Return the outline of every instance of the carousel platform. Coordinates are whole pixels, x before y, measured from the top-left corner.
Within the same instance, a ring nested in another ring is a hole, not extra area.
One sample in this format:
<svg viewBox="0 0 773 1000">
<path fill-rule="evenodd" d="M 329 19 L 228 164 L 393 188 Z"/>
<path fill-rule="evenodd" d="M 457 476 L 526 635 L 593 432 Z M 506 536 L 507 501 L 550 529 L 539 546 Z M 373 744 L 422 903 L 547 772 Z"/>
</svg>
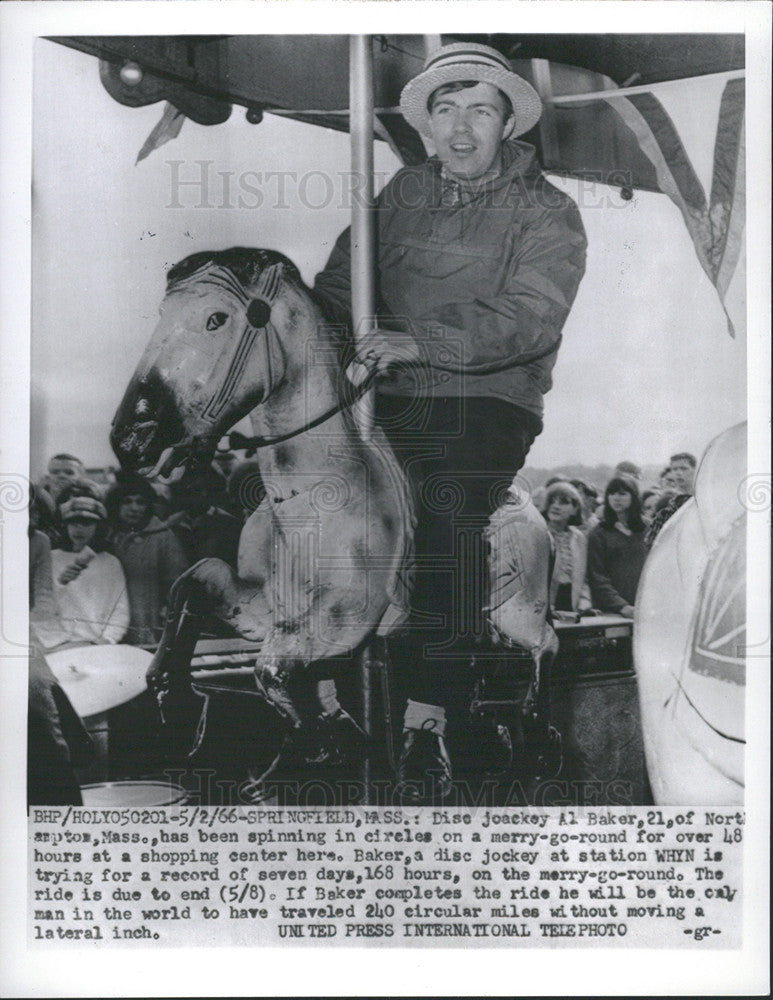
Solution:
<svg viewBox="0 0 773 1000">
<path fill-rule="evenodd" d="M 192 663 L 193 713 L 188 731 L 172 733 L 159 727 L 156 706 L 149 691 L 135 692 L 138 661 L 149 659 L 149 651 L 135 651 L 130 657 L 132 678 L 118 704 L 87 714 L 86 724 L 100 749 L 96 763 L 80 775 L 81 785 L 111 786 L 120 798 L 122 784 L 134 795 L 133 782 L 170 783 L 183 789 L 188 800 L 203 805 L 238 804 L 256 799 L 281 805 L 353 804 L 366 798 L 372 804 L 395 805 L 394 762 L 404 701 L 398 681 L 389 673 L 389 699 L 385 698 L 383 653 L 371 657 L 369 668 L 374 723 L 370 748 L 341 766 L 323 768 L 291 761 L 282 763 L 261 783 L 255 781 L 272 763 L 284 735 L 281 721 L 256 692 L 252 666 L 259 647 L 239 639 L 215 638 L 199 640 Z M 471 678 L 471 715 L 450 722 L 448 737 L 454 766 L 455 790 L 448 804 L 462 806 L 587 806 L 645 804 L 650 803 L 632 653 L 632 622 L 617 615 L 554 623 L 561 642 L 551 681 L 551 722 L 562 738 L 549 760 L 538 760 L 521 728 L 520 707 L 528 686 L 529 660 L 513 651 L 483 650 Z M 483 748 L 496 727 L 505 727 L 513 747 L 512 767 L 489 771 Z M 359 669 L 344 669 L 337 679 L 340 700 L 355 718 L 360 718 Z"/>
</svg>

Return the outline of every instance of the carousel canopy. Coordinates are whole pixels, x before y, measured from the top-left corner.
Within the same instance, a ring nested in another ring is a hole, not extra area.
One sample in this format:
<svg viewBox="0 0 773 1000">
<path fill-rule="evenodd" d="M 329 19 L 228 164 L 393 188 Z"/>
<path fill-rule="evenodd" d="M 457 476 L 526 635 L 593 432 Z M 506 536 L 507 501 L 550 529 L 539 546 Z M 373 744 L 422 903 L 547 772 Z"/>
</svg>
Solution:
<svg viewBox="0 0 773 1000">
<path fill-rule="evenodd" d="M 244 106 L 253 121 L 265 113 L 280 113 L 330 128 L 348 130 L 349 74 L 349 37 L 342 35 L 248 35 L 242 36 L 112 36 L 57 38 L 53 40 L 99 57 L 103 84 L 116 101 L 134 107 L 167 100 L 184 115 L 201 124 L 217 124 L 228 119 L 234 104 Z M 542 96 L 546 110 L 540 123 L 523 138 L 537 146 L 544 168 L 563 174 L 611 182 L 617 185 L 661 191 L 655 168 L 607 102 L 602 100 L 562 103 L 561 98 L 742 69 L 745 62 L 743 35 L 440 35 L 440 41 L 477 41 L 494 46 L 509 58 L 515 71 L 530 81 Z M 374 35 L 374 101 L 383 129 L 375 137 L 393 142 L 404 162 L 420 162 L 426 155 L 421 139 L 396 111 L 404 84 L 421 69 L 426 53 L 424 35 Z M 121 72 L 128 62 L 136 64 L 141 74 Z"/>
<path fill-rule="evenodd" d="M 744 170 L 744 36 L 739 34 L 697 34 L 517 35 L 431 35 L 436 44 L 462 40 L 491 44 L 510 59 L 514 71 L 530 81 L 541 96 L 545 110 L 538 124 L 522 137 L 536 146 L 544 170 L 612 185 L 629 198 L 634 188 L 663 192 L 679 206 L 702 266 L 723 299 L 736 266 L 743 236 Z M 257 124 L 266 112 L 346 131 L 349 126 L 349 37 L 344 35 L 206 35 L 59 37 L 52 40 L 98 57 L 102 84 L 116 101 L 135 108 L 165 100 L 165 111 L 137 159 L 176 136 L 186 117 L 206 126 L 223 123 L 236 105 L 245 107 L 248 120 Z M 423 141 L 397 111 L 403 85 L 421 70 L 428 47 L 425 35 L 373 35 L 374 137 L 388 142 L 406 164 L 421 162 L 427 155 Z M 701 78 L 711 74 L 726 75 L 718 113 L 707 126 L 707 142 L 714 142 L 714 167 L 710 192 L 705 192 L 672 121 L 658 97 L 658 85 L 673 80 Z"/>
</svg>

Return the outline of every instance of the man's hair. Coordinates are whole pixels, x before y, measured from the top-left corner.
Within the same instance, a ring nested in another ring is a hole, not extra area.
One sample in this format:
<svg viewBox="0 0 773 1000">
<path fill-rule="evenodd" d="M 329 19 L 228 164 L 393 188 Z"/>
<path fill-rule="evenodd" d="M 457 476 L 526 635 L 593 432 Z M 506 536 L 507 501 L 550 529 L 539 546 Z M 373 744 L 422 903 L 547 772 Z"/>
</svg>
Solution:
<svg viewBox="0 0 773 1000">
<path fill-rule="evenodd" d="M 675 454 L 670 457 L 670 463 L 673 463 L 677 461 L 686 461 L 694 470 L 697 466 L 697 460 L 695 456 L 690 453 L 685 452 Z"/>
<path fill-rule="evenodd" d="M 49 467 L 53 461 L 68 461 L 77 463 L 83 468 L 85 468 L 84 464 L 80 458 L 68 453 L 59 453 L 51 456 L 48 463 Z"/>
<path fill-rule="evenodd" d="M 431 114 L 435 102 L 437 98 L 446 94 L 458 92 L 465 89 L 469 89 L 476 86 L 481 82 L 486 81 L 470 80 L 456 81 L 441 85 L 431 92 L 427 100 L 427 111 Z M 496 87 L 497 92 L 501 97 L 504 103 L 504 120 L 507 121 L 514 113 L 511 100 L 505 93 Z"/>
</svg>

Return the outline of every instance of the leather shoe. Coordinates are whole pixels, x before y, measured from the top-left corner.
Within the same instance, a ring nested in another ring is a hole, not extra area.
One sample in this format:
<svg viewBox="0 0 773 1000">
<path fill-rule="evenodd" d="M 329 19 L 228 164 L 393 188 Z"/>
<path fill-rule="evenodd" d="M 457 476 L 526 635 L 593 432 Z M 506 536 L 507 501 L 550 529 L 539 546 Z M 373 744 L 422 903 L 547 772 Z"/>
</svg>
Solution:
<svg viewBox="0 0 773 1000">
<path fill-rule="evenodd" d="M 398 766 L 397 777 L 398 781 L 397 790 L 403 803 L 409 805 L 429 804 L 442 801 L 452 792 L 452 779 L 451 764 L 443 737 L 430 730 L 406 730 L 403 735 L 403 746 Z"/>
<path fill-rule="evenodd" d="M 301 752 L 304 763 L 312 767 L 340 767 L 361 760 L 367 750 L 369 739 L 366 733 L 344 709 L 338 708 L 333 714 L 318 716 L 316 725 L 302 744 Z"/>
</svg>

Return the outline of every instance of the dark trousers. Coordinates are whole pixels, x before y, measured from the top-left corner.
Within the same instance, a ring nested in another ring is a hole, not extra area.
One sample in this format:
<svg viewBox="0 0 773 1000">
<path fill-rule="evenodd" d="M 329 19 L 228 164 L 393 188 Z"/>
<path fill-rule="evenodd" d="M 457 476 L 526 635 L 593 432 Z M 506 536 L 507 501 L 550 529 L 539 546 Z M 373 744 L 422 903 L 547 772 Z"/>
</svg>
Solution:
<svg viewBox="0 0 773 1000">
<path fill-rule="evenodd" d="M 413 487 L 418 522 L 415 536 L 416 568 L 411 604 L 411 632 L 395 658 L 397 671 L 404 673 L 407 698 L 454 709 L 464 701 L 471 680 L 468 668 L 472 652 L 485 631 L 481 608 L 486 602 L 488 554 L 483 532 L 491 513 L 499 506 L 515 474 L 521 469 L 533 440 L 541 430 L 541 422 L 534 414 L 499 399 L 473 397 L 423 399 L 377 396 L 376 419 L 384 430 Z"/>
</svg>

